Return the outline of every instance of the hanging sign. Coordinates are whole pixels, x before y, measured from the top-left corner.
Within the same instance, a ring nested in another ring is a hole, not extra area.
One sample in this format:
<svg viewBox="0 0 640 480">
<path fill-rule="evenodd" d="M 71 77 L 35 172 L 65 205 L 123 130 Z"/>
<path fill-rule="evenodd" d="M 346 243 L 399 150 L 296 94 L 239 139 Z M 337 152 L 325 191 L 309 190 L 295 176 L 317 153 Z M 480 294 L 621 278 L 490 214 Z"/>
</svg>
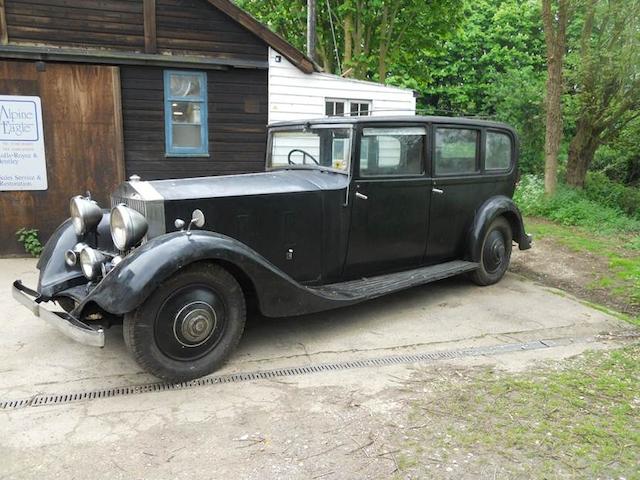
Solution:
<svg viewBox="0 0 640 480">
<path fill-rule="evenodd" d="M 41 103 L 40 98 L 35 96 L 12 96 L 0 95 L 0 191 L 29 190 L 47 190 L 47 177 Z"/>
</svg>

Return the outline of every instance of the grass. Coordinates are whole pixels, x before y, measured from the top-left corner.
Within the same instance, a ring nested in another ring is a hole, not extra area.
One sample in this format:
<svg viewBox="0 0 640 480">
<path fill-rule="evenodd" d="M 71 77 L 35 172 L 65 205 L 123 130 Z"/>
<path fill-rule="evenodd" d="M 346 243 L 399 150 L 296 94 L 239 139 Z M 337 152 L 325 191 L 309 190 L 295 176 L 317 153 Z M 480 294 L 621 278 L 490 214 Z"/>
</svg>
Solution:
<svg viewBox="0 0 640 480">
<path fill-rule="evenodd" d="M 634 307 L 640 306 L 640 250 L 635 246 L 640 244 L 640 236 L 632 233 L 595 233 L 584 228 L 561 225 L 534 218 L 527 218 L 525 222 L 527 231 L 534 235 L 534 239 L 551 238 L 574 252 L 581 253 L 587 252 L 606 260 L 608 268 L 606 272 L 599 272 L 597 279 L 588 286 L 592 288 L 602 288 Z"/>
<path fill-rule="evenodd" d="M 405 437 L 399 463 L 405 474 L 423 468 L 435 455 L 445 465 L 458 465 L 471 454 L 477 463 L 471 468 L 482 469 L 482 463 L 499 466 L 501 477 L 546 478 L 570 477 L 577 478 L 613 478 L 640 479 L 640 344 L 618 350 L 588 353 L 556 367 L 516 374 L 496 373 L 488 369 L 466 382 L 445 382 L 436 399 L 416 399 L 411 406 L 411 420 L 417 424 L 428 423 L 430 427 Z M 440 429 L 447 433 L 434 439 L 433 432 Z M 425 419 L 425 411 L 433 413 L 433 418 Z M 438 406 L 437 412 L 433 412 L 433 404 Z"/>
</svg>

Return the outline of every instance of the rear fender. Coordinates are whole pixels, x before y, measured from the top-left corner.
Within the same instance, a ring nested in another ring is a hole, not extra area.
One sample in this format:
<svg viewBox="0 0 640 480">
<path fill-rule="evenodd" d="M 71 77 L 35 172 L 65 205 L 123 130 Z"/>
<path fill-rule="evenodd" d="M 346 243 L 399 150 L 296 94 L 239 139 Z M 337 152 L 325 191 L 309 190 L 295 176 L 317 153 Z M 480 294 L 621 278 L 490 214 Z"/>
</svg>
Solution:
<svg viewBox="0 0 640 480">
<path fill-rule="evenodd" d="M 531 236 L 526 234 L 521 214 L 519 210 L 511 198 L 504 196 L 495 196 L 486 201 L 478 210 L 471 228 L 469 235 L 467 256 L 470 261 L 477 262 L 481 262 L 482 243 L 488 228 L 495 219 L 500 216 L 504 216 L 508 221 L 511 227 L 513 239 L 519 246 L 519 250 L 525 250 L 531 248 Z"/>
<path fill-rule="evenodd" d="M 316 295 L 287 275 L 245 244 L 224 235 L 212 232 L 197 230 L 188 234 L 184 232 L 175 232 L 154 238 L 131 253 L 107 275 L 84 299 L 74 311 L 79 315 L 91 301 L 110 314 L 121 315 L 131 312 L 141 305 L 162 282 L 183 268 L 198 261 L 216 261 L 236 267 L 251 281 L 258 299 L 260 310 L 266 316 L 281 316 L 294 315 L 336 307 L 330 300 Z"/>
</svg>

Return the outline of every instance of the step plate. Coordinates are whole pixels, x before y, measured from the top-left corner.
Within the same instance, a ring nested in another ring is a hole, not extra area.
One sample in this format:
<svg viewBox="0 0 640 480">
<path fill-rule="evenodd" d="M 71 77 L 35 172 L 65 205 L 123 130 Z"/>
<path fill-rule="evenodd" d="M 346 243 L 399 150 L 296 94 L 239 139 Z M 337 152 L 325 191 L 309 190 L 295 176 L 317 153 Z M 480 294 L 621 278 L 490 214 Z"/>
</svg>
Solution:
<svg viewBox="0 0 640 480">
<path fill-rule="evenodd" d="M 340 300 L 371 299 L 393 292 L 439 280 L 475 270 L 479 267 L 478 263 L 457 260 L 436 265 L 390 274 L 315 287 L 309 289 L 324 297 Z"/>
</svg>

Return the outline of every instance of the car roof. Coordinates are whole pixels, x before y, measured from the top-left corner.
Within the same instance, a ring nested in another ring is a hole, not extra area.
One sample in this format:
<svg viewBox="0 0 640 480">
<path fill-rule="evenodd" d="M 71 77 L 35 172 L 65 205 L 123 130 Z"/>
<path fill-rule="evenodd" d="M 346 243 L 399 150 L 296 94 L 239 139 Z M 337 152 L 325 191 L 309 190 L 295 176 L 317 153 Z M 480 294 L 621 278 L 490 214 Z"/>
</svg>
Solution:
<svg viewBox="0 0 640 480">
<path fill-rule="evenodd" d="M 507 124 L 499 122 L 487 120 L 465 117 L 423 116 L 396 115 L 398 116 L 369 116 L 347 117 L 327 117 L 304 120 L 278 122 L 268 125 L 271 127 L 279 127 L 322 124 L 340 125 L 341 124 L 353 124 L 390 123 L 394 122 L 409 123 L 428 123 L 451 124 L 473 126 L 499 128 L 514 131 L 513 127 Z"/>
</svg>

